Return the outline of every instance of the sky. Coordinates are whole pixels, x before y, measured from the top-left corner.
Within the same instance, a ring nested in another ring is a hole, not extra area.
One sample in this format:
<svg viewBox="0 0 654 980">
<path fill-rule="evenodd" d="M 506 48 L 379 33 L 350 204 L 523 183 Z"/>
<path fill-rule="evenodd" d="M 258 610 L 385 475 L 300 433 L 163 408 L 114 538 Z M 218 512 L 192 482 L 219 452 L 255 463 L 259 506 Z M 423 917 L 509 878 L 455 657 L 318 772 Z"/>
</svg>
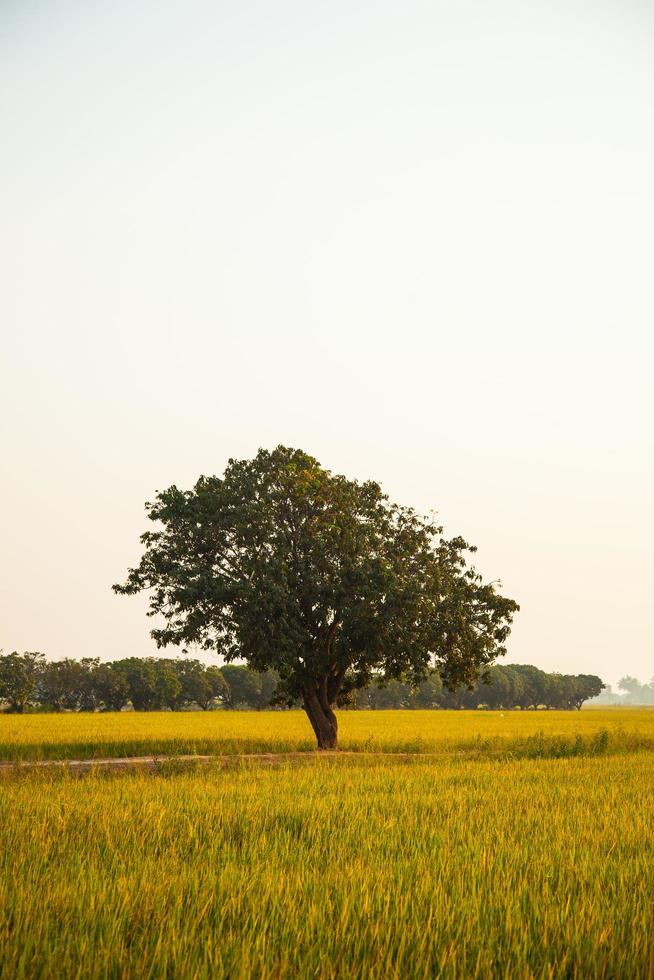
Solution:
<svg viewBox="0 0 654 980">
<path fill-rule="evenodd" d="M 521 604 L 505 658 L 550 670 L 597 673 L 612 684 L 627 672 L 645 680 L 654 675 L 651 623 L 654 474 L 654 409 L 651 379 L 654 354 L 654 6 L 634 0 L 329 1 L 184 0 L 3 0 L 0 4 L 0 648 L 40 650 L 50 658 L 154 654 L 144 597 L 118 598 L 110 589 L 139 558 L 145 501 L 170 484 L 189 489 L 200 474 L 221 474 L 226 462 L 281 443 L 305 449 L 336 473 L 377 480 L 399 502 L 437 511 L 448 534 L 462 534 L 479 548 L 475 565 Z"/>
</svg>

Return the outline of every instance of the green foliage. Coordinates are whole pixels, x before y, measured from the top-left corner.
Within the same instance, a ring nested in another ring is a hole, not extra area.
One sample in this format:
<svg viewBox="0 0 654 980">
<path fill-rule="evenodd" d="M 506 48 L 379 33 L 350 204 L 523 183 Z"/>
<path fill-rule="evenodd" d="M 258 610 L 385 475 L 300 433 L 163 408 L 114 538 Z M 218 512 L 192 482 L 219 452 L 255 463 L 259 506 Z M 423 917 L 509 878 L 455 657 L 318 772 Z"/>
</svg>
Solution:
<svg viewBox="0 0 654 980">
<path fill-rule="evenodd" d="M 67 658 L 60 661 L 51 662 L 44 664 L 39 672 L 37 687 L 37 699 L 42 705 L 50 708 L 55 711 L 66 710 L 77 710 L 81 707 L 83 695 L 87 687 L 86 676 L 88 669 L 88 664 Z"/>
<path fill-rule="evenodd" d="M 333 709 L 339 696 L 368 684 L 375 670 L 389 679 L 421 682 L 435 666 L 449 689 L 474 682 L 477 674 L 503 652 L 517 604 L 499 593 L 467 564 L 467 556 L 475 550 L 460 537 L 444 540 L 441 527 L 410 508 L 390 503 L 377 483 L 353 481 L 330 473 L 304 452 L 279 446 L 272 453 L 261 449 L 253 460 L 230 460 L 223 477 L 201 477 L 192 491 L 182 491 L 174 486 L 158 494 L 146 510 L 158 529 L 143 534 L 144 555 L 116 592 L 128 595 L 148 590 L 151 616 L 161 617 L 166 623 L 151 632 L 159 646 L 197 644 L 217 651 L 227 662 L 240 658 L 256 671 L 277 670 L 280 680 L 278 696 L 303 703 L 321 747 L 336 745 L 336 720 Z"/>
<path fill-rule="evenodd" d="M 262 686 L 261 675 L 242 665 L 228 664 L 222 668 L 222 673 L 226 683 L 226 687 L 222 699 L 225 706 L 232 709 L 242 705 L 256 707 L 262 697 Z"/>
<path fill-rule="evenodd" d="M 417 709 L 426 709 L 435 708 L 440 706 L 443 693 L 443 686 L 439 675 L 435 671 L 412 690 L 409 700 L 409 707 Z"/>
<path fill-rule="evenodd" d="M 182 683 L 172 662 L 155 658 L 141 658 L 133 657 L 113 662 L 112 669 L 123 674 L 128 686 L 129 696 L 135 710 L 152 710 L 164 708 L 174 709 L 179 706 L 183 689 Z"/>
<path fill-rule="evenodd" d="M 44 661 L 43 654 L 36 652 L 25 652 L 21 654 L 15 651 L 11 653 L 0 656 L 0 700 L 8 703 L 11 711 L 22 713 L 36 692 L 39 675 Z"/>
<path fill-rule="evenodd" d="M 153 658 L 143 658 L 134 657 L 112 662 L 112 669 L 124 676 L 129 692 L 130 699 L 135 710 L 151 710 L 159 706 L 159 700 L 157 696 L 155 667 Z"/>
<path fill-rule="evenodd" d="M 209 696 L 205 702 L 198 702 L 202 708 L 207 709 L 212 702 L 221 701 L 225 698 L 228 688 L 223 672 L 219 667 L 215 666 L 206 667 L 205 674 L 206 683 L 208 688 Z"/>
<path fill-rule="evenodd" d="M 569 703 L 576 708 L 580 710 L 585 701 L 595 697 L 600 694 L 604 686 L 600 678 L 594 675 L 581 674 L 574 677 L 574 687 L 569 694 Z"/>
<path fill-rule="evenodd" d="M 215 665 L 209 666 L 190 658 L 130 658 L 106 664 L 95 658 L 48 663 L 41 657 L 27 687 L 32 691 L 22 708 L 38 703 L 42 709 L 72 711 L 119 710 L 130 701 L 136 710 L 182 709 L 195 706 L 205 710 L 212 707 L 263 709 L 287 704 L 288 699 L 279 683 L 279 675 L 272 669 L 261 674 L 242 664 Z M 475 685 L 452 692 L 444 687 L 439 673 L 433 670 L 420 684 L 373 674 L 366 687 L 343 689 L 338 700 L 339 707 L 380 710 L 386 709 L 475 708 L 482 705 L 492 709 L 531 708 L 541 707 L 567 710 L 578 707 L 602 686 L 601 679 L 590 675 L 549 674 L 529 665 L 493 665 Z M 26 661 L 17 655 L 0 658 L 0 672 L 10 686 L 24 691 Z"/>
<path fill-rule="evenodd" d="M 83 710 L 94 710 L 98 708 L 113 711 L 119 711 L 125 704 L 130 696 L 128 677 L 123 672 L 114 669 L 112 664 L 97 663 L 92 669 L 88 693 L 85 702 L 82 706 Z"/>
<path fill-rule="evenodd" d="M 179 683 L 179 690 L 174 705 L 175 709 L 194 702 L 205 711 L 211 703 L 225 687 L 225 683 L 219 670 L 214 667 L 208 669 L 200 661 L 189 659 L 179 659 L 172 662 L 171 666 Z M 221 682 L 216 683 L 219 676 Z"/>
<path fill-rule="evenodd" d="M 585 701 L 595 697 L 604 687 L 602 680 L 594 675 L 564 675 L 556 673 L 547 673 L 531 665 L 492 665 L 479 682 L 468 689 L 461 689 L 452 693 L 444 692 L 441 701 L 443 707 L 476 708 L 480 703 L 492 708 L 511 708 L 518 707 L 524 710 L 542 707 L 562 710 L 579 709 Z"/>
</svg>

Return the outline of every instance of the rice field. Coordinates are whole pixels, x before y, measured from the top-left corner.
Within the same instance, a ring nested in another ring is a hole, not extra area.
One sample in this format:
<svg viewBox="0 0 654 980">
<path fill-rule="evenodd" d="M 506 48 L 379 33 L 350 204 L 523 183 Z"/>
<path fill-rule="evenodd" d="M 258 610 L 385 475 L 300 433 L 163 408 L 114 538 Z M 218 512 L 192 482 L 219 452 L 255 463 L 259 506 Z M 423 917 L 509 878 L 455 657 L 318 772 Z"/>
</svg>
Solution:
<svg viewBox="0 0 654 980">
<path fill-rule="evenodd" d="M 606 710 L 557 715 L 426 712 L 342 713 L 343 746 L 418 747 L 411 757 L 306 755 L 311 764 L 264 769 L 249 765 L 227 770 L 163 764 L 159 772 L 73 775 L 66 770 L 6 770 L 0 774 L 0 978 L 333 978 L 584 978 L 654 978 L 654 755 L 651 746 L 654 712 Z M 225 714 L 201 715 L 30 716 L 0 719 L 3 752 L 57 755 L 61 745 L 106 754 L 108 746 L 122 745 L 127 755 L 151 736 L 174 748 L 195 742 L 224 751 L 313 747 L 301 713 Z M 482 738 L 504 744 L 504 751 L 472 749 Z M 553 745 L 574 747 L 580 737 L 583 748 L 546 757 Z M 517 745 L 544 750 L 514 754 Z"/>
<path fill-rule="evenodd" d="M 654 749 L 654 709 L 600 708 L 576 712 L 562 711 L 340 711 L 339 716 L 339 748 L 351 751 L 489 755 L 550 756 Z M 223 754 L 299 751 L 313 751 L 316 743 L 303 711 L 220 712 L 163 712 L 141 713 L 0 715 L 0 760 L 73 759 L 136 756 L 140 755 Z"/>
<path fill-rule="evenodd" d="M 21 773 L 1 782 L 0 977 L 55 977 L 652 977 L 654 968 L 653 918 L 654 862 L 654 755 L 498 762 L 323 760 L 312 766 L 260 771 L 252 769 L 75 778 L 60 772 Z"/>
</svg>

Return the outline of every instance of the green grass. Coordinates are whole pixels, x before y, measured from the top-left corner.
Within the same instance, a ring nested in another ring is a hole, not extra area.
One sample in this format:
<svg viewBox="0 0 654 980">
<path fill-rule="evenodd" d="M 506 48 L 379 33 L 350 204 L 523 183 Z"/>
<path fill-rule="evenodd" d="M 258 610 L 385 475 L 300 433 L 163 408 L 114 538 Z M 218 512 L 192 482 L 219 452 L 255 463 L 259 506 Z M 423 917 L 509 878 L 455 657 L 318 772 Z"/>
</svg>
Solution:
<svg viewBox="0 0 654 980">
<path fill-rule="evenodd" d="M 654 710 L 608 708 L 582 712 L 394 711 L 339 712 L 341 749 L 391 752 L 395 751 L 486 756 L 540 757 L 625 752 L 654 748 Z M 304 712 L 219 712 L 205 713 L 149 713 L 0 715 L 0 760 L 64 759 L 153 754 L 223 754 L 312 750 L 316 745 Z"/>
<path fill-rule="evenodd" d="M 0 778 L 0 975 L 4 978 L 69 977 L 231 977 L 645 978 L 654 976 L 654 827 L 654 753 L 631 755 L 501 761 L 318 759 L 315 765 L 273 770 L 186 771 L 77 778 L 60 771 L 10 773 Z"/>
</svg>

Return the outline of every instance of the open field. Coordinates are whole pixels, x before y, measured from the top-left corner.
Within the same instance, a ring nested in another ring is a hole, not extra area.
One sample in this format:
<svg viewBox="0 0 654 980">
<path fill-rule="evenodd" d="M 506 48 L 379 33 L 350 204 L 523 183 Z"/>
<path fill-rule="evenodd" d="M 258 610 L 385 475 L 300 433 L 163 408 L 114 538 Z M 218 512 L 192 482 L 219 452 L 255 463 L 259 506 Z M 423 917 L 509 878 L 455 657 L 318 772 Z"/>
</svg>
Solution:
<svg viewBox="0 0 654 980">
<path fill-rule="evenodd" d="M 629 756 L 499 761 L 319 759 L 315 766 L 272 770 L 194 771 L 74 778 L 61 771 L 24 772 L 0 778 L 0 977 L 383 977 L 642 978 L 654 976 L 653 914 L 654 874 L 654 755 L 644 752 Z"/>
<path fill-rule="evenodd" d="M 654 748 L 654 709 L 603 708 L 574 712 L 406 711 L 339 711 L 340 747 L 345 750 L 379 752 L 461 753 L 484 756 L 509 755 L 532 757 L 610 753 Z M 144 713 L 0 715 L 0 760 L 71 759 L 152 755 L 259 753 L 314 750 L 315 740 L 303 711 L 269 712 L 221 712 Z"/>
<path fill-rule="evenodd" d="M 571 978 L 654 977 L 654 710 L 607 709 L 572 712 L 340 712 L 341 746 L 356 755 L 316 755 L 307 720 L 301 712 L 242 712 L 0 716 L 0 759 L 23 760 L 190 753 L 305 752 L 312 765 L 283 762 L 273 769 L 250 765 L 225 770 L 164 763 L 156 773 L 90 773 L 80 780 L 64 769 L 0 771 L 0 977 L 319 977 Z M 368 754 L 408 752 L 407 758 Z"/>
</svg>

